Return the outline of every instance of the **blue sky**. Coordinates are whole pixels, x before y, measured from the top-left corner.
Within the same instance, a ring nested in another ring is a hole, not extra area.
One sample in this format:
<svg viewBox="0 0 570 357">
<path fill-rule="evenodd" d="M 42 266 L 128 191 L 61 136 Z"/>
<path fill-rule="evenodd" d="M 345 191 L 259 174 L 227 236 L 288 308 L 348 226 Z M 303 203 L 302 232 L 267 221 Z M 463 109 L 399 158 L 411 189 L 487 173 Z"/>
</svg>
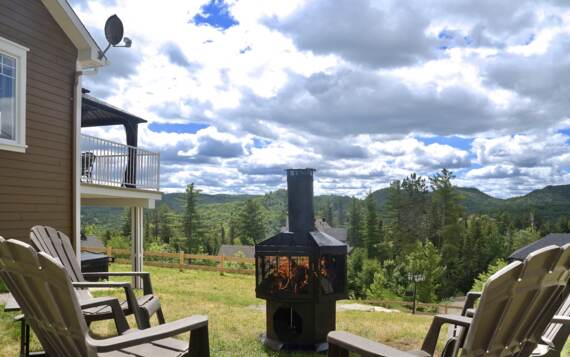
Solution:
<svg viewBox="0 0 570 357">
<path fill-rule="evenodd" d="M 476 187 L 499 198 L 519 195 L 544 186 L 570 183 L 570 121 L 567 116 L 570 75 L 570 3 L 523 0 L 492 1 L 442 0 L 432 2 L 429 10 L 421 0 L 410 0 L 404 6 L 397 0 L 172 0 L 165 7 L 134 0 L 111 1 L 106 4 L 93 0 L 74 0 L 72 5 L 95 38 L 104 46 L 101 29 L 107 16 L 116 13 L 125 23 L 125 35 L 133 39 L 133 48 L 109 51 L 110 64 L 83 83 L 95 95 L 148 120 L 140 131 L 140 145 L 162 153 L 162 189 L 168 192 L 181 190 L 192 181 L 206 193 L 264 193 L 284 186 L 283 169 L 287 167 L 313 167 L 317 169 L 317 192 L 361 196 L 414 172 L 428 176 L 445 167 L 457 173 L 457 185 Z M 124 141 L 121 128 L 94 128 L 90 133 Z"/>
</svg>

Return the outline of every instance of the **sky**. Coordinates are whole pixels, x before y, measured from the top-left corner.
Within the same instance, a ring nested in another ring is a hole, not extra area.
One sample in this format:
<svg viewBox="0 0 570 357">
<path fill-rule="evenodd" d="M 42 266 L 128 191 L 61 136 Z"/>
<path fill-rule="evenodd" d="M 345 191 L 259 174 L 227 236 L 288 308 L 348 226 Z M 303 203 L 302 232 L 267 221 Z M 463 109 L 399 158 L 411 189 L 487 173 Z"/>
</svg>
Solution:
<svg viewBox="0 0 570 357">
<path fill-rule="evenodd" d="M 139 146 L 161 153 L 161 189 L 166 192 L 182 191 L 190 182 L 206 193 L 265 193 L 285 186 L 284 168 L 317 168 L 315 188 L 316 194 L 365 195 L 413 172 L 427 177 L 446 167 L 455 173 L 457 186 L 476 187 L 490 195 L 504 198 L 524 194 L 547 185 L 570 184 L 570 2 L 559 0 L 409 0 L 161 0 L 69 0 L 74 9 L 101 47 L 107 45 L 102 32 L 106 18 L 116 13 L 123 21 L 126 35 L 133 40 L 132 48 L 112 48 L 108 53 L 110 64 L 84 79 L 84 85 L 95 96 L 149 121 L 139 128 Z M 120 127 L 83 129 L 89 133 L 124 143 L 124 130 Z"/>
</svg>

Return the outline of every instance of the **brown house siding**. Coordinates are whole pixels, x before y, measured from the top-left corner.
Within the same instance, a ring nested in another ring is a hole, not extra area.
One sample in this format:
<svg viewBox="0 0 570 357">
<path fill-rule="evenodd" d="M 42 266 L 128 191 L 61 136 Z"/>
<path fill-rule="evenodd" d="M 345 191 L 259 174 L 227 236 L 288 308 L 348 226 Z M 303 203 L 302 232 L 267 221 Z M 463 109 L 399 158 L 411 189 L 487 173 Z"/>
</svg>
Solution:
<svg viewBox="0 0 570 357">
<path fill-rule="evenodd" d="M 0 0 L 0 36 L 29 48 L 27 59 L 26 138 L 28 148 L 24 154 L 0 150 L 0 235 L 9 238 L 28 239 L 30 227 L 39 224 L 50 225 L 70 235 L 73 229 L 73 105 L 74 80 L 77 50 L 46 9 L 39 0 Z"/>
</svg>

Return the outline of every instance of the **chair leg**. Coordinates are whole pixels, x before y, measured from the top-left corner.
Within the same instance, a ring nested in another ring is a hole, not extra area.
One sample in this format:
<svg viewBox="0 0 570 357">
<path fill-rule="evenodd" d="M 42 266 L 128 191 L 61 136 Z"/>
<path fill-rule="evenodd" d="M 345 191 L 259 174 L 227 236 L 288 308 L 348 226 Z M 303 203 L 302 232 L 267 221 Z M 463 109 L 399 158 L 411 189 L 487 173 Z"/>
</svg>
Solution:
<svg viewBox="0 0 570 357">
<path fill-rule="evenodd" d="M 342 348 L 342 347 L 332 344 L 329 343 L 329 348 L 327 356 L 330 357 L 349 357 L 349 352 L 345 349 Z"/>
<path fill-rule="evenodd" d="M 189 352 L 188 357 L 209 357 L 210 355 L 209 350 L 209 346 L 208 327 L 207 326 L 194 330 L 191 332 L 189 348 Z"/>
<path fill-rule="evenodd" d="M 165 319 L 163 313 L 162 308 L 159 308 L 156 313 L 159 324 L 163 324 L 165 323 Z"/>
</svg>

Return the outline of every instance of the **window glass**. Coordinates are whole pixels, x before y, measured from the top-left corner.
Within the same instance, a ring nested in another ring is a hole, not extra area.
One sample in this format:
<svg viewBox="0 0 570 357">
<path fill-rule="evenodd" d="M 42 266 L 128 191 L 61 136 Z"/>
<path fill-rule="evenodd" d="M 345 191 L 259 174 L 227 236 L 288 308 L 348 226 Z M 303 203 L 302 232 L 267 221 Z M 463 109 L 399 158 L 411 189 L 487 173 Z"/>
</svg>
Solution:
<svg viewBox="0 0 570 357">
<path fill-rule="evenodd" d="M 12 140 L 16 140 L 15 134 L 16 104 L 15 90 L 16 84 L 16 59 L 0 53 L 0 139 Z"/>
</svg>

